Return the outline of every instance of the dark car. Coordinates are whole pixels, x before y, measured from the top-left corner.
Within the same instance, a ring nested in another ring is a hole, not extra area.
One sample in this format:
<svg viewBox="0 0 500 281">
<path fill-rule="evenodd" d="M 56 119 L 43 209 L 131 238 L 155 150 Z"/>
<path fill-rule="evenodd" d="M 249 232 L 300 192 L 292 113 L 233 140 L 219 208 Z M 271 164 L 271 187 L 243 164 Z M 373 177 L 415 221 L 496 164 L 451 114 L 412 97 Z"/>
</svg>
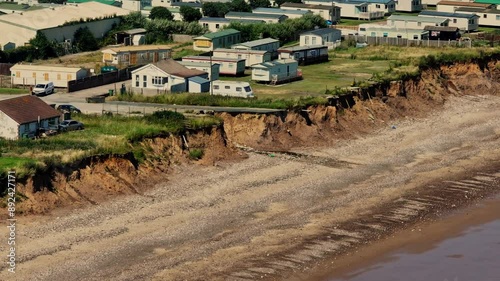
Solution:
<svg viewBox="0 0 500 281">
<path fill-rule="evenodd" d="M 72 105 L 67 104 L 58 105 L 56 109 L 62 112 L 79 113 L 81 113 L 81 110 L 77 108 Z"/>
<path fill-rule="evenodd" d="M 84 129 L 84 125 L 82 123 L 75 120 L 63 120 L 59 125 L 59 130 L 61 131 L 65 131 L 80 130 Z"/>
</svg>

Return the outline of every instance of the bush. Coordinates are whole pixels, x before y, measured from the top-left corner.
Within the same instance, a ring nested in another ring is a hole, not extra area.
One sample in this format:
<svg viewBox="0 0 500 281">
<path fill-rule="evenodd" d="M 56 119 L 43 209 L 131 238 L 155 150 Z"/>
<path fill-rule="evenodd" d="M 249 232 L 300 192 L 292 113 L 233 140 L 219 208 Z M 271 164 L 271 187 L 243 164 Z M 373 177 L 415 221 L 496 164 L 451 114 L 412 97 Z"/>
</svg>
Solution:
<svg viewBox="0 0 500 281">
<path fill-rule="evenodd" d="M 203 149 L 195 148 L 197 149 L 191 149 L 189 152 L 189 157 L 193 160 L 198 160 L 202 158 L 204 154 L 204 153 Z"/>
</svg>

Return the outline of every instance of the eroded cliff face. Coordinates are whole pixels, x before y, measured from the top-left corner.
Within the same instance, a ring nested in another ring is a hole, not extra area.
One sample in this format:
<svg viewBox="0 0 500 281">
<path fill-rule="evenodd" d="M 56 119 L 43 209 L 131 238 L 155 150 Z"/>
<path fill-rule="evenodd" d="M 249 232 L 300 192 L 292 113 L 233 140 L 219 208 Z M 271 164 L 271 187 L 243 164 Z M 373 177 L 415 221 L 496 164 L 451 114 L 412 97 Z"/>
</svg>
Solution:
<svg viewBox="0 0 500 281">
<path fill-rule="evenodd" d="M 259 115 L 255 114 L 240 114 L 234 115 L 225 113 L 219 115 L 224 121 L 224 129 L 229 141 L 245 146 L 265 150 L 281 151 L 301 146 L 329 145 L 340 139 L 350 138 L 362 135 L 387 124 L 393 119 L 400 118 L 425 116 L 430 111 L 443 105 L 447 98 L 451 95 L 457 95 L 500 94 L 500 63 L 496 61 L 483 66 L 473 63 L 444 66 L 439 69 L 423 71 L 420 78 L 404 81 L 395 81 L 387 85 L 376 85 L 352 96 L 353 102 L 345 102 L 350 106 L 314 106 L 301 111 L 289 112 L 278 114 Z"/>
</svg>

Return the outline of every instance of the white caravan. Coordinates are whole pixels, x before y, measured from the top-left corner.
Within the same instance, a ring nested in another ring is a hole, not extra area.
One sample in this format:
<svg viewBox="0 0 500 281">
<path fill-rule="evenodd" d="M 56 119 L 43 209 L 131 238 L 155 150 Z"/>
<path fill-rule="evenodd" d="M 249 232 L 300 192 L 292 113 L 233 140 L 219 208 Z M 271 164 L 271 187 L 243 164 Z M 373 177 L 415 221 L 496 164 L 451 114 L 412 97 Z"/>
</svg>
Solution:
<svg viewBox="0 0 500 281">
<path fill-rule="evenodd" d="M 250 98 L 254 97 L 253 90 L 248 82 L 230 81 L 226 81 L 216 80 L 212 82 L 212 94 L 215 95 L 231 96 L 236 97 Z"/>
</svg>

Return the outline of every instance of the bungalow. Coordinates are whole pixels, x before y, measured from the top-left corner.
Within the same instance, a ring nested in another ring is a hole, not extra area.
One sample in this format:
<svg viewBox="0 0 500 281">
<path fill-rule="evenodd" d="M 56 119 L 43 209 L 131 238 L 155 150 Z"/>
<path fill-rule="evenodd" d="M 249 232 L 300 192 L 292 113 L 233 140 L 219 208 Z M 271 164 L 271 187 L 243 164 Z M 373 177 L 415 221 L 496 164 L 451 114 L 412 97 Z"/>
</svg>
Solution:
<svg viewBox="0 0 500 281">
<path fill-rule="evenodd" d="M 334 24 L 340 21 L 341 13 L 341 8 L 338 6 L 313 5 L 313 4 L 294 3 L 290 3 L 286 2 L 288 3 L 284 3 L 279 7 L 283 10 L 307 10 L 311 11 L 315 15 L 319 15 L 327 21 L 329 21 Z"/>
<path fill-rule="evenodd" d="M 282 14 L 269 14 L 259 13 L 239 12 L 228 12 L 225 16 L 225 18 L 229 19 L 233 19 L 254 20 L 262 20 L 266 22 L 267 23 L 278 23 L 282 22 L 288 18 L 286 15 Z"/>
<path fill-rule="evenodd" d="M 339 29 L 329 28 L 320 28 L 322 29 L 317 29 L 310 31 L 305 32 L 300 34 L 300 46 L 315 45 L 327 45 L 329 49 L 334 48 L 335 43 L 340 42 L 341 38 L 341 32 Z"/>
<path fill-rule="evenodd" d="M 395 11 L 395 2 L 392 0 L 369 0 L 365 1 L 359 0 L 304 0 L 305 4 L 321 5 L 325 5 L 329 6 L 333 5 L 341 8 L 341 18 L 351 18 L 369 20 L 376 19 L 384 17 L 386 13 L 391 13 Z M 372 1 L 380 1 L 383 3 L 377 2 L 369 2 Z"/>
<path fill-rule="evenodd" d="M 425 26 L 424 30 L 429 32 L 429 40 L 446 40 L 444 41 L 452 40 L 456 40 L 460 38 L 461 37 L 460 30 L 458 27 L 452 27 L 430 26 Z"/>
<path fill-rule="evenodd" d="M 276 8 L 266 8 L 258 7 L 260 8 L 255 8 L 252 13 L 259 14 L 267 14 L 284 15 L 291 19 L 299 18 L 303 16 L 308 14 L 312 15 L 312 12 L 308 10 L 288 10 Z"/>
<path fill-rule="evenodd" d="M 116 47 L 108 49 L 102 51 L 103 55 L 103 62 L 106 63 L 118 65 L 136 65 L 156 62 L 160 60 L 166 59 L 171 57 L 172 50 L 169 46 L 165 45 L 141 45 L 139 46 L 134 46 Z"/>
<path fill-rule="evenodd" d="M 56 126 L 59 124 L 59 120 L 61 113 L 50 106 L 38 97 L 26 95 L 20 97 L 8 99 L 0 101 L 0 137 L 5 139 L 16 140 L 30 134 L 36 135 L 36 134 L 40 128 L 47 128 L 50 126 Z"/>
<path fill-rule="evenodd" d="M 413 16 L 395 15 L 391 15 L 387 20 L 387 25 L 389 26 L 396 27 L 402 29 L 409 29 L 407 28 L 416 29 L 422 29 L 426 26 L 447 26 L 450 20 L 446 18 L 423 17 Z"/>
<path fill-rule="evenodd" d="M 362 25 L 359 25 L 359 35 L 364 36 L 376 37 L 391 38 L 405 39 L 412 40 L 424 40 L 428 39 L 429 32 L 422 29 L 400 28 L 389 26 Z"/>
<path fill-rule="evenodd" d="M 452 13 L 457 12 L 458 7 L 459 8 L 465 8 L 486 9 L 494 9 L 496 5 L 471 2 L 453 1 L 440 1 L 435 5 L 437 6 L 436 11 L 441 12 L 447 12 Z"/>
<path fill-rule="evenodd" d="M 40 83 L 53 82 L 55 87 L 61 87 L 66 88 L 68 85 L 68 81 L 79 79 L 83 79 L 89 75 L 87 69 L 76 67 L 49 66 L 45 65 L 40 65 L 24 64 L 18 63 L 10 68 L 11 74 L 11 81 L 12 85 L 33 85 Z"/>
<path fill-rule="evenodd" d="M 241 36 L 240 31 L 233 29 L 226 29 L 221 31 L 210 33 L 205 34 L 201 36 L 194 38 L 193 47 L 194 50 L 203 51 L 212 51 L 218 48 L 227 48 L 233 45 L 241 42 Z"/>
<path fill-rule="evenodd" d="M 397 0 L 396 3 L 396 11 L 405 12 L 418 12 L 422 11 L 423 7 L 422 2 L 421 0 Z"/>
<path fill-rule="evenodd" d="M 277 84 L 295 80 L 303 78 L 301 72 L 298 68 L 298 62 L 293 59 L 280 59 L 275 61 L 267 62 L 263 63 L 252 66 L 252 80 L 259 82 Z"/>
<path fill-rule="evenodd" d="M 462 7 L 464 8 L 457 8 L 456 11 L 458 13 L 475 14 L 479 16 L 478 20 L 478 24 L 479 26 L 483 26 L 500 27 L 500 10 L 496 9 L 481 9 Z"/>
<path fill-rule="evenodd" d="M 479 16 L 475 14 L 457 13 L 438 12 L 436 11 L 425 10 L 420 13 L 418 17 L 432 17 L 436 18 L 449 19 L 449 26 L 457 27 L 462 30 L 470 32 L 478 29 L 478 22 Z"/>
<path fill-rule="evenodd" d="M 248 67 L 252 66 L 254 64 L 266 62 L 272 60 L 272 52 L 261 50 L 236 49 L 217 49 L 213 51 L 213 56 L 220 58 L 224 58 L 241 59 L 245 60 L 245 66 Z"/>
<path fill-rule="evenodd" d="M 271 38 L 263 38 L 265 39 L 261 39 L 250 41 L 245 42 L 231 46 L 231 49 L 244 50 L 250 50 L 265 51 L 270 52 L 272 57 L 277 57 L 277 51 L 280 46 L 280 44 L 279 40 Z"/>
<path fill-rule="evenodd" d="M 278 50 L 280 60 L 281 59 L 294 59 L 298 61 L 299 65 L 305 65 L 319 63 L 328 61 L 328 46 L 322 45 L 308 45 L 310 46 L 305 46 L 283 47 Z"/>
<path fill-rule="evenodd" d="M 239 76 L 244 74 L 245 68 L 245 59 L 224 58 L 203 56 L 186 56 L 182 58 L 182 62 L 207 62 L 216 63 L 220 65 L 219 75 Z"/>
<path fill-rule="evenodd" d="M 211 32 L 215 32 L 219 31 L 226 26 L 227 26 L 232 22 L 236 22 L 244 24 L 266 23 L 262 20 L 253 20 L 235 19 L 231 19 L 215 17 L 203 17 L 197 22 L 201 25 L 206 28 Z"/>
<path fill-rule="evenodd" d="M 142 67 L 132 71 L 132 89 L 135 91 L 140 91 L 141 93 L 148 94 L 163 92 L 197 92 L 201 88 L 209 88 L 208 74 L 203 71 L 190 69 L 171 59 L 165 59 L 155 63 L 151 63 Z M 202 81 L 198 78 L 203 78 L 203 81 Z"/>
<path fill-rule="evenodd" d="M 219 78 L 220 68 L 220 64 L 216 63 L 212 63 L 203 61 L 198 62 L 184 61 L 179 61 L 178 63 L 190 69 L 193 69 L 202 71 L 208 73 L 208 79 L 211 80 L 218 80 Z M 212 67 L 209 66 L 212 65 Z"/>
</svg>

